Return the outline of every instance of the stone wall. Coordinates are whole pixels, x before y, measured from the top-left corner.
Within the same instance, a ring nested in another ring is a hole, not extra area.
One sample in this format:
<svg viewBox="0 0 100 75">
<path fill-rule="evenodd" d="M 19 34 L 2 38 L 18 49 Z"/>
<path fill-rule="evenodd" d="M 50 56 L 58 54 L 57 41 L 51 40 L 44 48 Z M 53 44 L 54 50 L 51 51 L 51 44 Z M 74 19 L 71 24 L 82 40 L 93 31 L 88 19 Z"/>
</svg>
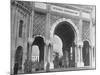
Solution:
<svg viewBox="0 0 100 75">
<path fill-rule="evenodd" d="M 90 39 L 90 22 L 88 21 L 84 21 L 83 19 L 82 31 L 82 41 L 88 41 L 89 43 Z"/>
<path fill-rule="evenodd" d="M 28 29 L 29 26 L 27 25 L 30 25 L 30 15 L 25 9 L 27 8 L 23 8 L 24 5 L 21 7 L 19 3 L 15 1 L 16 2 L 12 2 L 11 5 L 11 66 L 12 64 L 11 69 L 11 73 L 13 73 L 13 71 L 15 60 L 15 55 L 17 47 L 21 46 L 23 49 L 23 56 L 22 63 L 22 67 L 23 69 L 23 65 L 25 60 L 27 56 L 27 41 L 29 34 L 28 36 L 29 32 L 29 27 Z M 19 37 L 19 30 L 20 20 L 24 21 L 23 22 L 22 29 L 22 37 Z"/>
<path fill-rule="evenodd" d="M 54 24 L 57 20 L 62 18 L 71 19 L 72 21 L 77 27 L 79 30 L 79 19 L 76 19 L 72 17 L 67 16 L 69 17 L 65 17 L 56 15 L 51 15 L 50 18 L 50 24 L 52 28 L 53 22 Z"/>
<path fill-rule="evenodd" d="M 33 36 L 38 35 L 46 36 L 45 35 L 46 23 L 46 14 L 39 12 L 34 12 L 34 16 L 32 17 L 34 17 L 33 26 Z"/>
</svg>

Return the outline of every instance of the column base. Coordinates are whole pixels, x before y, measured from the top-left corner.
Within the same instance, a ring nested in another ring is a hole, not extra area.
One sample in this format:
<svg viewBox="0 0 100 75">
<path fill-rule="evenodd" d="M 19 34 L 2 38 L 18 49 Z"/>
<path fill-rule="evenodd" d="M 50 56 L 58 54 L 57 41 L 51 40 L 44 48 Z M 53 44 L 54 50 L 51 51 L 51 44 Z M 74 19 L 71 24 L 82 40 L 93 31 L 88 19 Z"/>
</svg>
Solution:
<svg viewBox="0 0 100 75">
<path fill-rule="evenodd" d="M 48 63 L 46 61 L 44 65 L 44 70 L 50 69 L 54 69 L 54 66 L 53 62 L 50 62 L 48 66 Z"/>
<path fill-rule="evenodd" d="M 95 68 L 95 61 L 93 61 L 91 67 L 94 68 Z"/>
<path fill-rule="evenodd" d="M 50 69 L 54 69 L 54 65 L 53 62 L 48 63 L 50 64 Z"/>
<path fill-rule="evenodd" d="M 44 65 L 44 70 L 46 70 L 47 62 L 45 62 Z"/>
<path fill-rule="evenodd" d="M 78 62 L 77 65 L 77 67 L 84 67 L 84 63 L 82 62 Z"/>
</svg>

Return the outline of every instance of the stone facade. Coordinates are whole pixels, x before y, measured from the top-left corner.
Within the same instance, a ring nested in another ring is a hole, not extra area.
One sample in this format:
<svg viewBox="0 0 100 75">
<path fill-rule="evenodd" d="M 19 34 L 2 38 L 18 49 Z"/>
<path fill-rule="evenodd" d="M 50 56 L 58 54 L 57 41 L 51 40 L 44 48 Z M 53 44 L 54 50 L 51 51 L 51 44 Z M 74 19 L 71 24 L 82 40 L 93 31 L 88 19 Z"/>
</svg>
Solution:
<svg viewBox="0 0 100 75">
<path fill-rule="evenodd" d="M 51 10 L 52 5 L 57 6 L 51 3 L 46 3 L 30 2 L 14 1 L 12 0 L 11 3 L 11 73 L 13 73 L 13 70 L 15 62 L 15 56 L 17 48 L 20 46 L 22 47 L 23 54 L 22 61 L 22 73 L 24 70 L 24 64 L 27 59 L 27 61 L 31 60 L 32 47 L 32 43 L 33 43 L 36 37 L 38 37 L 38 36 L 43 38 L 45 43 L 44 50 L 44 69 L 46 69 L 46 66 L 49 61 L 50 65 L 50 69 L 53 69 L 54 67 L 52 56 L 53 56 L 53 48 L 51 44 L 51 49 L 48 49 L 48 46 L 50 42 L 52 45 L 52 40 L 54 33 L 54 27 L 58 26 L 55 24 L 59 24 L 61 22 L 65 21 L 71 24 L 74 29 L 75 35 L 75 41 L 74 39 L 75 45 L 75 67 L 83 67 L 85 66 L 83 60 L 82 50 L 84 43 L 82 42 L 87 41 L 89 42 L 89 55 L 90 64 L 87 66 L 90 67 L 95 68 L 95 45 L 96 44 L 92 45 L 93 39 L 95 39 L 95 37 L 93 38 L 90 37 L 92 33 L 90 28 L 94 29 L 94 34 L 95 32 L 95 28 L 92 28 L 93 27 L 92 18 L 90 17 L 84 17 L 82 16 L 82 12 L 84 12 L 88 14 L 89 15 L 91 15 L 92 11 L 91 12 L 87 10 L 84 9 L 84 10 L 80 8 L 81 9 L 76 8 L 75 12 L 76 11 L 80 12 L 78 16 L 74 14 L 74 9 L 70 7 L 69 11 L 72 11 L 70 13 L 66 13 L 64 12 L 62 13 L 56 9 L 56 10 L 52 8 Z M 20 20 L 24 21 L 23 22 L 22 31 L 22 37 L 19 37 L 19 30 Z M 64 10 L 68 8 L 66 7 L 71 5 L 66 5 L 65 7 L 63 6 L 58 6 L 59 9 L 60 9 L 59 7 L 64 8 Z M 93 51 L 94 48 L 94 52 Z M 93 56 L 94 53 L 94 57 Z"/>
</svg>

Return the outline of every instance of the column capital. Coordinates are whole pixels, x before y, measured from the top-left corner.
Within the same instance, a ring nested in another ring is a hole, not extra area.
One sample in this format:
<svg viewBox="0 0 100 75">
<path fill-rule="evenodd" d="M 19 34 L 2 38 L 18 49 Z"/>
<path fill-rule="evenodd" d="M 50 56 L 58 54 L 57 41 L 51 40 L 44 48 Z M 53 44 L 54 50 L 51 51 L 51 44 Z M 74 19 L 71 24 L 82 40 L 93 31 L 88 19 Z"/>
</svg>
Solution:
<svg viewBox="0 0 100 75">
<path fill-rule="evenodd" d="M 48 46 L 51 42 L 52 43 L 50 40 L 45 40 L 45 42 Z"/>
<path fill-rule="evenodd" d="M 77 44 L 78 47 L 83 47 L 83 42 L 82 41 L 78 41 Z"/>
<path fill-rule="evenodd" d="M 28 38 L 28 42 L 31 43 L 35 40 L 32 38 Z"/>
</svg>

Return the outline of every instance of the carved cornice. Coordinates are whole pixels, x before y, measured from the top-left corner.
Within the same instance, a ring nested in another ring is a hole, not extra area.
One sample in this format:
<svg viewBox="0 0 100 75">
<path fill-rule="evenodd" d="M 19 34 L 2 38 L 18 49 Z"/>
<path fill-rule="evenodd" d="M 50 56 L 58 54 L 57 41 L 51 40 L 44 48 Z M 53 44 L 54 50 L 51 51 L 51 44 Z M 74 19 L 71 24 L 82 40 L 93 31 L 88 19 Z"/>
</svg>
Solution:
<svg viewBox="0 0 100 75">
<path fill-rule="evenodd" d="M 13 1 L 12 0 L 11 5 L 18 7 L 18 8 L 23 10 L 25 12 L 30 15 L 32 11 L 32 8 L 30 3 L 28 2 L 17 1 Z"/>
</svg>

